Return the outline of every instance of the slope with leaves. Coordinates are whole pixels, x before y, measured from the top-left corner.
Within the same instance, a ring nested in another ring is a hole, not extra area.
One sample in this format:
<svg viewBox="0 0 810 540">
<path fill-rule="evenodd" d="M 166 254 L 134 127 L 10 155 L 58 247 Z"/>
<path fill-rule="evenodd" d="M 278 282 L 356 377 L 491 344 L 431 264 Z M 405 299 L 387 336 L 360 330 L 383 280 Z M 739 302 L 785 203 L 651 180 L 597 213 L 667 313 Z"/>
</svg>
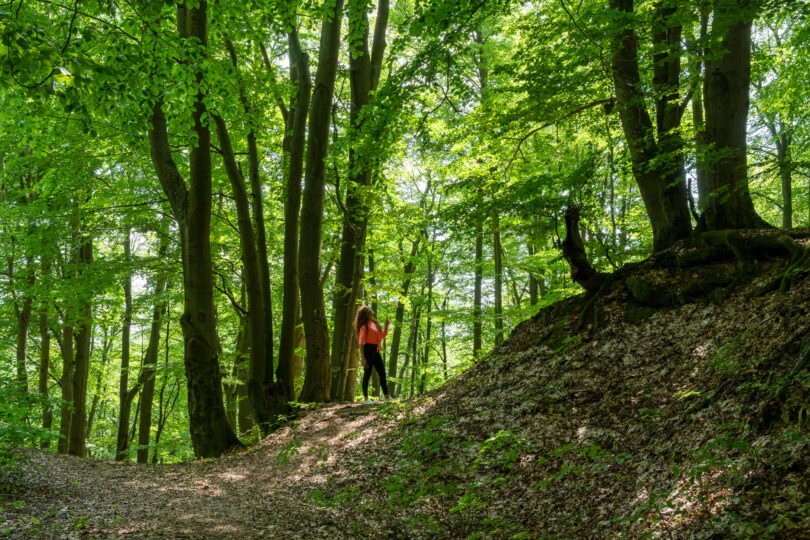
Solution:
<svg viewBox="0 0 810 540">
<path fill-rule="evenodd" d="M 415 401 L 378 406 L 332 405 L 310 410 L 248 452 L 219 460 L 147 468 L 85 461 L 29 451 L 31 461 L 17 475 L 13 497 L 26 503 L 2 511 L 11 535 L 23 537 L 36 526 L 44 536 L 132 536 L 262 537 L 271 532 L 290 538 L 577 537 L 798 537 L 810 530 L 809 429 L 810 279 L 798 279 L 789 291 L 763 293 L 762 285 L 785 272 L 784 263 L 763 261 L 757 277 L 743 285 L 719 283 L 710 296 L 674 295 L 660 307 L 639 306 L 622 280 L 586 312 L 587 297 L 580 295 L 551 305 L 517 327 L 502 347 L 444 386 Z M 734 262 L 721 260 L 707 265 L 664 269 L 652 262 L 643 263 L 629 276 L 663 290 L 682 291 L 687 284 L 733 274 Z"/>
</svg>

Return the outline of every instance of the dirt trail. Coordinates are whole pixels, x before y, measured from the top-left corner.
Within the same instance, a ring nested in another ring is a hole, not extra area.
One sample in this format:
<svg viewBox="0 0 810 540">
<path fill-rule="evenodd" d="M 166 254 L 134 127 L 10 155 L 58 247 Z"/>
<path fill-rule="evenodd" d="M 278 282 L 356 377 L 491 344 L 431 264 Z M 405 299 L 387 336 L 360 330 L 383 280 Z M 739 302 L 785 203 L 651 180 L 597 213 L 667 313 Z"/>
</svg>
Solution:
<svg viewBox="0 0 810 540">
<path fill-rule="evenodd" d="M 125 535 L 131 538 L 347 538 L 353 536 L 350 522 L 333 509 L 321 508 L 308 501 L 308 494 L 327 486 L 330 476 L 344 465 L 340 457 L 348 450 L 385 432 L 390 427 L 379 417 L 377 408 L 356 404 L 338 404 L 311 411 L 252 449 L 220 459 L 179 464 L 150 466 L 88 460 L 29 450 L 29 460 L 16 480 L 26 491 L 14 493 L 14 499 L 26 502 L 16 509 L 8 499 L 1 504 L 6 521 L 0 527 L 10 538 L 113 538 Z"/>
</svg>

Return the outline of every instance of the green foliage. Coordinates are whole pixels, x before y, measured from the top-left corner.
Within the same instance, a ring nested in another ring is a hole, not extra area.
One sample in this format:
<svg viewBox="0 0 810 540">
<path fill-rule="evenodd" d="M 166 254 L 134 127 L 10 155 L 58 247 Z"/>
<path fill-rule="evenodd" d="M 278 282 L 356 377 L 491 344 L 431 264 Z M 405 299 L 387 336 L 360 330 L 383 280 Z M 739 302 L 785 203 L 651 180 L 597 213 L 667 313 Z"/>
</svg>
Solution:
<svg viewBox="0 0 810 540">
<path fill-rule="evenodd" d="M 33 423 L 45 407 L 56 408 L 59 404 L 59 400 L 47 398 L 39 394 L 34 394 L 23 391 L 18 381 L 11 377 L 0 374 L 0 464 L 4 467 L 11 467 L 20 459 L 20 455 L 15 451 L 21 446 L 38 446 L 43 441 L 54 441 L 59 434 L 38 426 Z"/>
</svg>

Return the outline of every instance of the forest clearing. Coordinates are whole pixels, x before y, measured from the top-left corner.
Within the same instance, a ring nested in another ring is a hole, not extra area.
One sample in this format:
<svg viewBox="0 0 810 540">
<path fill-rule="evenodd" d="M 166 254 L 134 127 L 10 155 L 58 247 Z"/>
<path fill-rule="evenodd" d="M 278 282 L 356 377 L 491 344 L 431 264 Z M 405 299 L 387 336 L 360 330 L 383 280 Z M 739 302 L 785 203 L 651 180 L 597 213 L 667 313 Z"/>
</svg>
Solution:
<svg viewBox="0 0 810 540">
<path fill-rule="evenodd" d="M 803 0 L 216 0 L 0 0 L 0 538 L 810 538 L 810 3 Z"/>
</svg>

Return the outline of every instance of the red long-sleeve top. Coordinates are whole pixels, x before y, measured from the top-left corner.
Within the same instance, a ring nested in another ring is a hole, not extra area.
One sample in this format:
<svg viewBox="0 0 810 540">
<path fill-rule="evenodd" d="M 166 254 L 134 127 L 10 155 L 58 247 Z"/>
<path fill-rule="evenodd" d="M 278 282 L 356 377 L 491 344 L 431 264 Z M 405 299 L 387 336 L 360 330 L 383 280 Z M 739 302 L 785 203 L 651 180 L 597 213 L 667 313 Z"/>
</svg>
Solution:
<svg viewBox="0 0 810 540">
<path fill-rule="evenodd" d="M 381 328 L 377 323 L 371 321 L 359 329 L 359 344 L 362 345 L 366 343 L 371 344 L 377 344 L 377 351 L 381 351 L 381 343 L 386 337 L 388 333 Z"/>
</svg>

